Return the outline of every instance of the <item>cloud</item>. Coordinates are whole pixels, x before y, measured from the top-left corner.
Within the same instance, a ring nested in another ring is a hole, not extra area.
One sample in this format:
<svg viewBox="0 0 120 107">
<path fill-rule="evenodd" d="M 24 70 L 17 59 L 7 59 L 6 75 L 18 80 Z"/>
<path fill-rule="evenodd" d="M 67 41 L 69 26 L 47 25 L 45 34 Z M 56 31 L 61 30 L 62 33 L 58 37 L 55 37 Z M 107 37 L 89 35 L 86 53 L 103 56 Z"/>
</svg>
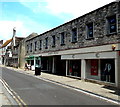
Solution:
<svg viewBox="0 0 120 107">
<path fill-rule="evenodd" d="M 0 39 L 6 40 L 12 38 L 13 34 L 13 32 L 12 32 L 14 27 L 16 27 L 16 36 L 22 37 L 26 37 L 30 34 L 34 32 L 39 34 L 45 32 L 45 31 L 50 29 L 51 28 L 47 25 L 44 25 L 35 21 L 30 18 L 26 16 L 21 15 L 17 15 L 19 16 L 16 18 L 16 21 L 12 21 L 8 20 L 4 21 L 5 20 L 0 21 L 1 25 L 0 23 L 0 30 L 1 28 L 0 35 L 1 38 Z"/>
<path fill-rule="evenodd" d="M 49 11 L 50 12 L 54 14 L 58 14 L 67 13 L 73 15 L 73 17 L 77 17 L 89 12 L 98 8 L 115 0 L 46 0 L 48 4 L 47 7 Z"/>
<path fill-rule="evenodd" d="M 25 27 L 21 29 L 26 29 L 24 31 L 28 33 L 26 34 L 30 33 L 29 34 L 33 32 L 35 32 L 39 34 L 40 33 L 46 32 L 45 31 L 50 29 L 49 25 L 43 24 L 42 23 L 42 22 L 35 21 L 35 20 L 27 16 L 22 15 L 18 15 L 17 18 L 17 20 L 22 22 L 23 24 L 22 28 L 23 26 Z M 25 35 L 23 36 L 27 36 L 29 35 Z M 28 31 L 25 31 L 26 30 Z"/>
<path fill-rule="evenodd" d="M 12 37 L 13 33 L 12 35 L 13 31 L 12 33 L 14 27 L 17 27 L 19 29 L 23 26 L 22 22 L 18 21 L 0 21 L 1 25 L 0 23 L 0 30 L 1 28 L 0 35 L 1 39 L 5 40 L 8 39 L 12 38 Z"/>
<path fill-rule="evenodd" d="M 98 8 L 115 0 L 29 0 L 29 4 L 26 0 L 19 0 L 23 5 L 31 9 L 33 12 L 38 13 L 42 11 L 47 12 L 47 13 L 55 15 L 60 17 L 61 16 L 66 14 L 70 14 L 74 16 L 72 17 L 77 17 L 89 12 Z"/>
</svg>

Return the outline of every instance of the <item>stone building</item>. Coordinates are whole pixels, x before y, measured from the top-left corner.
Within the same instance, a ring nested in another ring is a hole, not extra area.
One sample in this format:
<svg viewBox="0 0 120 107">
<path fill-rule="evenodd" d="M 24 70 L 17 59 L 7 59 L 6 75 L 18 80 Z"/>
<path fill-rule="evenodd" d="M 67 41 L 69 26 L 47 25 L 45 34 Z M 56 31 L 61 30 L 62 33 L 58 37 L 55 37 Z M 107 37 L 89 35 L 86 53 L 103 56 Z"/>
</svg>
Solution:
<svg viewBox="0 0 120 107">
<path fill-rule="evenodd" d="M 25 62 L 28 61 L 28 63 L 32 64 L 30 63 L 32 63 L 32 59 L 30 62 L 30 59 L 25 57 L 26 52 L 25 49 L 25 45 L 27 40 L 32 38 L 38 35 L 37 33 L 33 33 L 31 34 L 27 37 L 20 41 L 19 46 L 18 50 L 19 48 L 18 56 L 18 63 L 19 65 L 18 66 L 23 69 L 25 66 Z"/>
<path fill-rule="evenodd" d="M 113 2 L 84 15 L 77 18 L 71 21 L 59 26 L 44 33 L 34 37 L 27 40 L 26 41 L 26 59 L 30 61 L 32 65 L 40 64 L 42 68 L 44 72 L 56 73 L 54 74 L 69 76 L 87 80 L 96 81 L 101 83 L 105 83 L 109 85 L 114 85 L 112 86 L 120 87 L 120 2 Z"/>
<path fill-rule="evenodd" d="M 11 61 L 11 66 L 18 68 L 19 66 L 19 51 L 20 53 L 19 48 L 20 42 L 25 38 L 22 37 L 15 37 L 15 45 L 13 45 L 15 46 L 11 45 L 11 51 L 12 55 L 11 59 L 10 63 Z M 13 41 L 12 40 L 12 42 L 13 42 Z M 12 43 L 11 42 L 11 44 L 12 44 Z"/>
<path fill-rule="evenodd" d="M 7 66 L 18 67 L 19 65 L 19 55 L 18 57 L 19 53 L 20 49 L 19 51 L 19 45 L 20 41 L 24 39 L 23 37 L 17 37 L 16 34 L 16 30 L 14 27 L 13 32 L 13 37 L 5 42 L 5 44 L 4 42 L 0 48 L 1 49 L 4 51 L 3 56 L 2 54 L 3 64 Z"/>
</svg>

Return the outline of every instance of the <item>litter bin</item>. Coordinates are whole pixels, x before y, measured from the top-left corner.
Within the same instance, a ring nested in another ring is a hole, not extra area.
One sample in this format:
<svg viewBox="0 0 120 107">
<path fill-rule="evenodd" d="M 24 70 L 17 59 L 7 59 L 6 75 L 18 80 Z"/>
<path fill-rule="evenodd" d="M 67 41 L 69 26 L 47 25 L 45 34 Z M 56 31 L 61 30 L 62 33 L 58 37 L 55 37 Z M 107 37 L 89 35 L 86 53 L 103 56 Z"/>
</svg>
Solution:
<svg viewBox="0 0 120 107">
<path fill-rule="evenodd" d="M 39 66 L 35 66 L 35 75 L 41 75 L 41 67 Z"/>
</svg>

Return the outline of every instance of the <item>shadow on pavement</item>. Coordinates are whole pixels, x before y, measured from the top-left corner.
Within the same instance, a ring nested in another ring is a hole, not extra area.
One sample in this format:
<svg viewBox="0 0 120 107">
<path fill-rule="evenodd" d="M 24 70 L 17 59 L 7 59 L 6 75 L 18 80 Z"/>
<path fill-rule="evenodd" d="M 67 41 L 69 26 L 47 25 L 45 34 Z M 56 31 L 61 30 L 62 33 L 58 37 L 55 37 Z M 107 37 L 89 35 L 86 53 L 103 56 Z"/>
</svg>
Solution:
<svg viewBox="0 0 120 107">
<path fill-rule="evenodd" d="M 101 88 L 105 88 L 113 91 L 115 92 L 109 92 L 116 95 L 118 95 L 118 99 L 120 102 L 120 89 L 119 89 L 115 87 L 109 86 L 104 86 Z"/>
</svg>

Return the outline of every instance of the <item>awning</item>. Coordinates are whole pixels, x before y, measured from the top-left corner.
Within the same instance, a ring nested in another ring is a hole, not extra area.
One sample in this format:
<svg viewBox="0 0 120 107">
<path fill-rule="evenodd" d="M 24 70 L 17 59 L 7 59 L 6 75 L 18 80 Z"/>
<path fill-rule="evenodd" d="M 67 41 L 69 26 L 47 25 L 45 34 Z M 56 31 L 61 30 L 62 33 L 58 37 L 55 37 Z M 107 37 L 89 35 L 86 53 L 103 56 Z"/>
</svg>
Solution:
<svg viewBox="0 0 120 107">
<path fill-rule="evenodd" d="M 30 56 L 26 58 L 24 59 L 26 60 L 34 60 L 34 56 Z"/>
<path fill-rule="evenodd" d="M 41 60 L 41 57 L 30 56 L 24 59 L 27 60 L 34 60 L 34 58 L 37 60 Z"/>
<path fill-rule="evenodd" d="M 41 57 L 36 57 L 35 56 L 36 60 L 41 60 Z"/>
<path fill-rule="evenodd" d="M 13 39 L 10 39 L 6 41 L 0 48 L 6 47 L 12 40 Z"/>
</svg>

